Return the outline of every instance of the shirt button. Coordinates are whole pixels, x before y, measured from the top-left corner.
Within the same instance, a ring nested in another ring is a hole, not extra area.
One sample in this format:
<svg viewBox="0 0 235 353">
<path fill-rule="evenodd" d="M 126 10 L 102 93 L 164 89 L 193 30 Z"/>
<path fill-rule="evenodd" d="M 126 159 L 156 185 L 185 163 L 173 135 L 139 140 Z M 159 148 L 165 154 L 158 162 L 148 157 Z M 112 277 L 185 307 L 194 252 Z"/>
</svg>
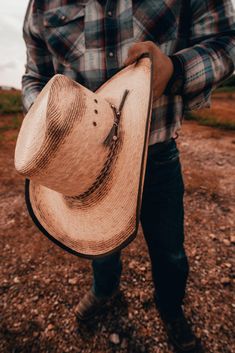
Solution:
<svg viewBox="0 0 235 353">
<path fill-rule="evenodd" d="M 114 56 L 114 53 L 113 52 L 109 52 L 109 56 L 112 57 Z"/>
<path fill-rule="evenodd" d="M 63 15 L 59 18 L 63 21 L 66 19 L 66 16 Z"/>
<path fill-rule="evenodd" d="M 112 17 L 112 11 L 108 11 L 108 13 L 107 13 L 109 17 Z"/>
</svg>

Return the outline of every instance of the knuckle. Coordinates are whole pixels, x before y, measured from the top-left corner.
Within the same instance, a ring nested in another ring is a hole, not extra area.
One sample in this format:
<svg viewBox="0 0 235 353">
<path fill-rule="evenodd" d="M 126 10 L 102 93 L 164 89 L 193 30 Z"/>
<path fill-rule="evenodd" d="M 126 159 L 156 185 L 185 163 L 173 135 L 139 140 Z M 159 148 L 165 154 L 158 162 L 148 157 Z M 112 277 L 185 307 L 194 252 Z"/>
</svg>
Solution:
<svg viewBox="0 0 235 353">
<path fill-rule="evenodd" d="M 136 43 L 134 44 L 133 45 L 129 47 L 128 52 L 129 55 L 133 55 L 131 54 L 135 53 L 136 49 Z"/>
<path fill-rule="evenodd" d="M 152 49 L 153 45 L 153 42 L 151 41 L 146 41 L 145 44 L 148 49 Z"/>
</svg>

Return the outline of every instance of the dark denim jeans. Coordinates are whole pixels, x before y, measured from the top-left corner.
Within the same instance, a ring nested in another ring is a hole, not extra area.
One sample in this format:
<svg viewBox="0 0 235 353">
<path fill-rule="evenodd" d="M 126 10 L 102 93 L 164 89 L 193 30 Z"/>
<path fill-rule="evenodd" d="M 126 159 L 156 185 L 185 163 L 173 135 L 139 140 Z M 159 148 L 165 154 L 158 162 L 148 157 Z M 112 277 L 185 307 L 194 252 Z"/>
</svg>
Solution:
<svg viewBox="0 0 235 353">
<path fill-rule="evenodd" d="M 183 244 L 184 242 L 184 211 L 183 202 L 184 186 L 182 177 L 178 151 L 175 140 L 173 139 L 163 143 L 159 143 L 149 147 L 141 211 L 141 221 L 150 256 L 152 267 L 152 275 L 156 293 L 155 298 L 157 306 L 162 311 L 171 313 L 181 305 L 184 297 L 186 284 L 188 273 L 188 263 Z M 111 255 L 101 258 L 93 260 L 92 264 L 94 276 L 93 289 L 96 295 L 100 297 L 108 296 L 118 287 L 122 268 L 120 251 Z"/>
</svg>

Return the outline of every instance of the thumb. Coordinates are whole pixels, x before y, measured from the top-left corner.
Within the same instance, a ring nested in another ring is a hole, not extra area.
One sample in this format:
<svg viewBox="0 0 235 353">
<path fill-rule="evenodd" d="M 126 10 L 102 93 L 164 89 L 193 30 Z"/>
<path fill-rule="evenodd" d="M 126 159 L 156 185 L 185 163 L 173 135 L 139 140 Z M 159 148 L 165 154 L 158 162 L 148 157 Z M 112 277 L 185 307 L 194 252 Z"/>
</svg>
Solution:
<svg viewBox="0 0 235 353">
<path fill-rule="evenodd" d="M 135 44 L 129 48 L 128 53 L 128 55 L 125 61 L 124 62 L 124 66 L 127 66 L 134 63 L 136 61 L 137 61 L 140 56 L 146 52 L 146 48 L 143 44 L 137 43 Z"/>
</svg>

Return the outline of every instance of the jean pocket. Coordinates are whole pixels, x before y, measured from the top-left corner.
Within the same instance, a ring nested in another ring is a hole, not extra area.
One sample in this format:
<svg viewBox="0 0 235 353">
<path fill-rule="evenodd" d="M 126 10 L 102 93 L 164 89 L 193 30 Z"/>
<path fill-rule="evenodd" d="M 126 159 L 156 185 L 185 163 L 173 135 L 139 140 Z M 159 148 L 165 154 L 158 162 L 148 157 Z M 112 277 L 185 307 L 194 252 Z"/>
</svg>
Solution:
<svg viewBox="0 0 235 353">
<path fill-rule="evenodd" d="M 62 6 L 61 7 L 47 11 L 44 14 L 43 22 L 44 26 L 44 36 L 49 50 L 53 56 L 57 58 L 59 62 L 63 63 L 65 65 L 69 65 L 70 62 L 75 61 L 85 52 L 84 20 L 85 12 L 84 6 L 79 4 L 74 4 L 70 5 Z"/>
</svg>

